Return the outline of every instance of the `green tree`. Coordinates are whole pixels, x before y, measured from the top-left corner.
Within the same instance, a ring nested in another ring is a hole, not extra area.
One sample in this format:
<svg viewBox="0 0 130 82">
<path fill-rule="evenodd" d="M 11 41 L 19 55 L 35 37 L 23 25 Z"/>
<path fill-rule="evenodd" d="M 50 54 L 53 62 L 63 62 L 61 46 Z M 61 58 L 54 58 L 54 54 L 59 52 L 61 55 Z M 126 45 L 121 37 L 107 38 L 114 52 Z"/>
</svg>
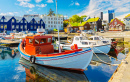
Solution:
<svg viewBox="0 0 130 82">
<path fill-rule="evenodd" d="M 83 22 L 83 18 L 88 16 L 85 15 L 81 16 L 81 17 L 77 15 L 72 15 L 74 16 L 70 17 L 70 22 L 74 22 L 72 23 L 77 22 L 79 22 L 77 23 Z"/>
<path fill-rule="evenodd" d="M 63 27 L 68 27 L 66 26 L 70 23 L 67 21 L 63 21 Z"/>
<path fill-rule="evenodd" d="M 48 16 L 52 16 L 55 15 L 54 11 L 52 11 L 51 7 L 48 13 Z"/>
</svg>

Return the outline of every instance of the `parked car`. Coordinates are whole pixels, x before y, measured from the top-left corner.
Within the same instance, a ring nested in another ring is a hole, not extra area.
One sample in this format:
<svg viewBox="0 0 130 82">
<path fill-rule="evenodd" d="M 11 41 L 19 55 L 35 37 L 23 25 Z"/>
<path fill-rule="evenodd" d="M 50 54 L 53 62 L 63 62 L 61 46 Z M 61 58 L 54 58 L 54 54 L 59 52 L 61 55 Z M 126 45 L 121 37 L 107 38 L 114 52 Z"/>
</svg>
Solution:
<svg viewBox="0 0 130 82">
<path fill-rule="evenodd" d="M 104 33 L 104 30 L 100 30 L 101 33 Z"/>
<path fill-rule="evenodd" d="M 94 34 L 94 31 L 92 30 L 88 30 L 88 32 L 86 33 L 90 34 Z"/>
</svg>

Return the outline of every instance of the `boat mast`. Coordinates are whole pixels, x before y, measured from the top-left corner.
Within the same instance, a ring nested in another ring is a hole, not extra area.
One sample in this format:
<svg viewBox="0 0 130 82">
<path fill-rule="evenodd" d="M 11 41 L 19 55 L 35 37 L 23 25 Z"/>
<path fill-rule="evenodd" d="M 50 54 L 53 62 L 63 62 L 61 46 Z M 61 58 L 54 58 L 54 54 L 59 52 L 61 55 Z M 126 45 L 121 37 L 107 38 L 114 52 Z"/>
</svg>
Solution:
<svg viewBox="0 0 130 82">
<path fill-rule="evenodd" d="M 59 32 L 58 21 L 57 22 L 57 26 L 58 32 L 58 36 L 59 46 L 58 44 L 59 48 L 59 53 L 61 53 L 60 45 L 60 41 Z M 56 14 L 57 20 L 58 20 L 57 7 L 57 0 L 56 1 Z"/>
</svg>

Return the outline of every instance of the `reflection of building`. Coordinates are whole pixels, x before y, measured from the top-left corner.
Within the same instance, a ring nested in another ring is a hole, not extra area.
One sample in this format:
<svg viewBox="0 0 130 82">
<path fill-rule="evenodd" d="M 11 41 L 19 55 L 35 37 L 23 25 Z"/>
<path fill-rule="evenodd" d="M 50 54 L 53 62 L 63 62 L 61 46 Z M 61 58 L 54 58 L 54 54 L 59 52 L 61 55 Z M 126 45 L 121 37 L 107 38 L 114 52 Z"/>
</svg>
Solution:
<svg viewBox="0 0 130 82">
<path fill-rule="evenodd" d="M 125 27 L 125 24 L 121 21 L 119 19 L 115 18 L 116 19 L 112 19 L 109 25 L 109 31 L 124 31 Z"/>
<path fill-rule="evenodd" d="M 109 24 L 111 20 L 115 18 L 115 15 L 114 10 L 108 10 L 108 22 Z"/>
<path fill-rule="evenodd" d="M 126 17 L 125 15 L 124 22 L 126 26 L 125 27 L 125 29 L 130 29 L 130 15 L 129 13 Z"/>
</svg>

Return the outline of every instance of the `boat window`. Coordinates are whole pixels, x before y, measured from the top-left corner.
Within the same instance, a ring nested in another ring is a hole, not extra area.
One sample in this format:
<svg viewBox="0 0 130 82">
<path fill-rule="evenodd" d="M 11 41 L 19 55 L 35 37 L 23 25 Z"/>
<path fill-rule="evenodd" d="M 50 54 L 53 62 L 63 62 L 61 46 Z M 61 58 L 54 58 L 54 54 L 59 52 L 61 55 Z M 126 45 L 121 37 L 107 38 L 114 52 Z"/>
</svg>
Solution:
<svg viewBox="0 0 130 82">
<path fill-rule="evenodd" d="M 48 38 L 48 42 L 51 42 L 51 38 Z"/>
<path fill-rule="evenodd" d="M 39 39 L 35 39 L 35 44 L 39 44 Z"/>
<path fill-rule="evenodd" d="M 88 45 L 88 42 L 82 42 L 83 45 Z"/>
<path fill-rule="evenodd" d="M 88 38 L 91 40 L 93 40 L 93 38 Z"/>
<path fill-rule="evenodd" d="M 40 44 L 45 43 L 46 43 L 46 39 L 41 39 Z"/>
<path fill-rule="evenodd" d="M 108 41 L 101 41 L 104 43 L 108 43 Z"/>
<path fill-rule="evenodd" d="M 80 38 L 76 37 L 75 40 L 78 41 L 79 39 Z"/>
<path fill-rule="evenodd" d="M 29 39 L 29 43 L 33 44 L 31 43 L 33 43 L 33 39 Z"/>
<path fill-rule="evenodd" d="M 89 42 L 89 45 L 96 45 L 96 43 L 94 42 Z"/>
<path fill-rule="evenodd" d="M 88 40 L 87 37 L 80 37 L 80 40 Z"/>
<path fill-rule="evenodd" d="M 99 40 L 99 37 L 94 37 L 94 40 Z"/>
<path fill-rule="evenodd" d="M 100 37 L 101 39 L 105 39 L 101 36 Z"/>
</svg>

